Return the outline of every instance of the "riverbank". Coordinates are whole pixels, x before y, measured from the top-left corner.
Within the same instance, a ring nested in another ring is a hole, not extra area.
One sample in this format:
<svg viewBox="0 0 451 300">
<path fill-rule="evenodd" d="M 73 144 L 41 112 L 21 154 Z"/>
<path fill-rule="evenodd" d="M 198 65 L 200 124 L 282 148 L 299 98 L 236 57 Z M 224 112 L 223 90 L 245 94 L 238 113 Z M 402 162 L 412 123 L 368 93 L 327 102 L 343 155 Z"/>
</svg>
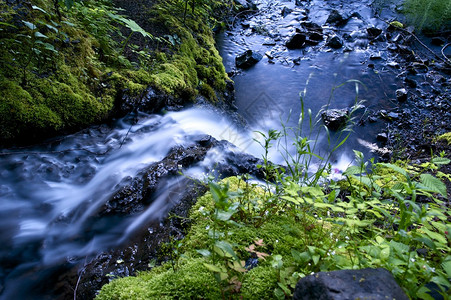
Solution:
<svg viewBox="0 0 451 300">
<path fill-rule="evenodd" d="M 220 12 L 234 8 L 218 2 L 197 6 L 185 11 L 183 6 L 176 1 L 168 2 L 148 1 L 144 3 L 132 1 L 94 1 L 74 2 L 70 8 L 48 1 L 40 1 L 32 4 L 27 1 L 1 1 L 1 29 L 0 33 L 2 62 L 0 68 L 2 100 L 0 104 L 1 126 L 0 143 L 4 145 L 33 143 L 59 134 L 70 133 L 93 124 L 117 118 L 137 109 L 150 113 L 158 112 L 162 109 L 173 110 L 194 102 L 197 96 L 202 96 L 210 102 L 229 101 L 228 78 L 214 44 L 212 29 L 220 23 L 214 17 L 220 17 Z"/>
</svg>

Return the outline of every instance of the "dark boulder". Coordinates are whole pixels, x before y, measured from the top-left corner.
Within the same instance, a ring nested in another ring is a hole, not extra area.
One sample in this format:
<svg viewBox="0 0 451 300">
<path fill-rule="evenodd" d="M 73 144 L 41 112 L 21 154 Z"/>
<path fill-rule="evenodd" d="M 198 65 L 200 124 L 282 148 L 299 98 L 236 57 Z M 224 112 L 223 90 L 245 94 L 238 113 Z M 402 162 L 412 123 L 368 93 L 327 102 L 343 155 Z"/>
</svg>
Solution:
<svg viewBox="0 0 451 300">
<path fill-rule="evenodd" d="M 348 117 L 349 112 L 348 109 L 329 109 L 327 110 L 326 110 L 321 114 L 323 121 L 327 128 L 334 131 L 344 127 L 346 124 Z"/>
<path fill-rule="evenodd" d="M 255 52 L 251 50 L 248 50 L 236 56 L 235 61 L 237 67 L 240 68 L 248 68 L 254 65 L 260 61 L 263 58 L 262 55 L 257 52 Z"/>
<path fill-rule="evenodd" d="M 406 89 L 403 88 L 401 89 L 396 90 L 395 95 L 396 93 L 396 98 L 399 102 L 403 102 L 407 101 L 408 95 L 408 93 Z"/>
<path fill-rule="evenodd" d="M 306 39 L 306 35 L 303 33 L 296 33 L 290 37 L 286 43 L 286 47 L 289 49 L 299 49 L 303 47 L 305 43 Z"/>
<path fill-rule="evenodd" d="M 339 37 L 336 35 L 334 35 L 327 41 L 326 46 L 330 47 L 334 49 L 338 49 L 342 47 L 343 47 L 343 42 L 340 37 Z"/>
<path fill-rule="evenodd" d="M 376 138 L 379 141 L 383 142 L 387 142 L 388 140 L 388 138 L 387 133 L 379 133 Z"/>
<path fill-rule="evenodd" d="M 293 300 L 312 300 L 310 299 L 323 300 L 362 299 L 383 300 L 388 299 L 405 300 L 409 299 L 398 285 L 390 272 L 383 268 L 373 269 L 368 268 L 360 270 L 343 270 L 328 272 L 321 272 L 302 278 L 297 284 L 294 293 Z"/>
<path fill-rule="evenodd" d="M 326 21 L 326 24 L 337 25 L 344 25 L 347 21 L 348 19 L 343 17 L 338 10 L 332 10 L 328 17 Z"/>
<path fill-rule="evenodd" d="M 374 39 L 378 37 L 382 32 L 382 29 L 381 29 L 374 27 L 371 27 L 367 28 L 368 37 L 372 39 Z"/>
</svg>

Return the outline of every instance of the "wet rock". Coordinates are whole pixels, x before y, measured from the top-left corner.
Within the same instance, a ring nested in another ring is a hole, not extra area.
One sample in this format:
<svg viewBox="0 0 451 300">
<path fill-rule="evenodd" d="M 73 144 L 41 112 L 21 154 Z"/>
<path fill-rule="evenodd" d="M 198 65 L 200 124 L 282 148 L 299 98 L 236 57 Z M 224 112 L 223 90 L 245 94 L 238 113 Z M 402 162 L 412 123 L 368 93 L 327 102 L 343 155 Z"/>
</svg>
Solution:
<svg viewBox="0 0 451 300">
<path fill-rule="evenodd" d="M 367 28 L 368 37 L 371 39 L 375 39 L 376 38 L 382 33 L 382 29 L 381 29 L 374 27 L 371 27 Z"/>
<path fill-rule="evenodd" d="M 266 38 L 262 44 L 262 45 L 267 46 L 275 46 L 276 44 L 276 43 L 273 39 L 269 38 Z"/>
<path fill-rule="evenodd" d="M 396 98 L 399 102 L 403 102 L 407 101 L 408 95 L 408 93 L 406 89 L 403 88 L 401 89 L 396 90 L 395 95 L 396 93 Z"/>
<path fill-rule="evenodd" d="M 348 117 L 349 112 L 348 109 L 328 109 L 321 114 L 324 124 L 326 125 L 328 129 L 335 131 L 340 129 L 344 127 L 346 124 Z"/>
<path fill-rule="evenodd" d="M 332 10 L 328 17 L 326 21 L 326 24 L 337 25 L 344 25 L 347 21 L 347 19 L 343 17 L 341 13 L 337 10 Z"/>
<path fill-rule="evenodd" d="M 327 41 L 326 46 L 330 47 L 334 49 L 338 49 L 343 47 L 343 42 L 339 36 L 335 35 L 334 35 Z"/>
<path fill-rule="evenodd" d="M 118 106 L 119 110 L 116 115 L 123 116 L 135 110 L 139 110 L 148 113 L 152 113 L 159 112 L 162 108 L 170 103 L 174 102 L 174 98 L 154 89 L 155 88 L 149 87 L 144 93 L 139 96 L 134 97 L 129 95 L 128 90 L 124 90 L 120 93 L 119 97 L 120 101 Z"/>
<path fill-rule="evenodd" d="M 379 113 L 382 118 L 389 120 L 395 120 L 399 119 L 399 114 L 395 112 L 388 112 L 385 110 L 381 110 Z"/>
<path fill-rule="evenodd" d="M 177 147 L 171 150 L 169 154 L 160 162 L 152 164 L 131 181 L 131 183 L 124 186 L 109 199 L 100 209 L 99 216 L 105 216 L 123 214 L 133 214 L 142 211 L 150 202 L 154 193 L 159 185 L 162 179 L 169 176 L 175 176 L 181 168 L 187 167 L 202 160 L 205 156 L 207 152 L 213 145 L 212 140 L 207 139 L 200 137 L 198 143 L 189 147 Z"/>
<path fill-rule="evenodd" d="M 284 18 L 285 17 L 291 13 L 292 13 L 293 10 L 287 7 L 283 7 L 282 12 L 281 10 L 281 14 Z"/>
<path fill-rule="evenodd" d="M 286 47 L 289 49 L 299 49 L 303 47 L 305 43 L 306 39 L 306 35 L 303 33 L 294 33 L 296 34 L 292 35 L 286 43 Z"/>
<path fill-rule="evenodd" d="M 323 299 L 327 300 L 350 299 L 373 299 L 377 300 L 388 299 L 406 300 L 409 299 L 398 285 L 390 272 L 383 268 L 373 269 L 368 268 L 360 270 L 344 270 L 328 272 L 321 272 L 302 278 L 297 284 L 294 292 L 293 299 L 298 300 Z"/>
<path fill-rule="evenodd" d="M 418 84 L 413 78 L 410 77 L 412 76 L 407 76 L 404 80 L 405 84 L 411 88 L 415 88 L 419 85 Z"/>
<path fill-rule="evenodd" d="M 323 33 L 323 28 L 319 25 L 313 22 L 301 22 L 301 26 L 307 30 L 308 32 L 312 32 Z"/>
<path fill-rule="evenodd" d="M 308 37 L 305 42 L 306 44 L 314 46 L 319 44 L 324 38 L 322 34 L 316 33 L 312 33 L 308 35 Z"/>
<path fill-rule="evenodd" d="M 255 52 L 251 50 L 248 50 L 236 56 L 235 61 L 237 67 L 240 68 L 248 68 L 254 65 L 259 62 L 262 58 L 262 55 L 257 52 Z"/>
<path fill-rule="evenodd" d="M 388 137 L 386 133 L 379 133 L 376 138 L 379 141 L 384 142 L 384 143 L 388 141 Z"/>
</svg>

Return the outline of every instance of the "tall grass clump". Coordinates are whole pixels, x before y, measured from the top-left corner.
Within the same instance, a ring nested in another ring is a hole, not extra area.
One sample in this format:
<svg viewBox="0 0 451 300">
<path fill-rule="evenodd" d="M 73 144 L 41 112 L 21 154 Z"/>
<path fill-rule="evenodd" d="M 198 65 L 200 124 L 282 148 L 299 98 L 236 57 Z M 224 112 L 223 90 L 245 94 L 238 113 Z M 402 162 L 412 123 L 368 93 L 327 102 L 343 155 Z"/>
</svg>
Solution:
<svg viewBox="0 0 451 300">
<path fill-rule="evenodd" d="M 408 22 L 416 27 L 418 30 L 428 32 L 435 32 L 443 30 L 446 31 L 451 29 L 451 0 L 406 0 L 404 4 L 404 9 Z"/>
</svg>

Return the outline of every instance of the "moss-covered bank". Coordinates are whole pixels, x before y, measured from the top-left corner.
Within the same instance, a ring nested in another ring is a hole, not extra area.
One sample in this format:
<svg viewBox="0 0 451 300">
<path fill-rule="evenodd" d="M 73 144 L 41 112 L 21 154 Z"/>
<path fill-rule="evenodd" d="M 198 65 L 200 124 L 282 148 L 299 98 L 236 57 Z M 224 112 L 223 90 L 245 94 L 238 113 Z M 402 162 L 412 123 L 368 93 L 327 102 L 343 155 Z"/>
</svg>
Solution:
<svg viewBox="0 0 451 300">
<path fill-rule="evenodd" d="M 186 102 L 192 100 L 200 93 L 212 101 L 218 100 L 216 92 L 224 89 L 227 78 L 220 56 L 215 48 L 212 29 L 216 24 L 213 12 L 221 6 L 221 2 L 205 1 L 188 12 L 184 19 L 184 8 L 181 1 L 127 1 L 128 10 L 119 10 L 122 1 L 78 1 L 69 9 L 50 0 L 18 1 L 0 1 L 0 143 L 29 142 L 63 132 L 72 131 L 109 118 L 121 100 L 120 95 L 126 94 L 131 97 L 139 98 L 149 86 Z M 133 10 L 141 12 L 136 15 Z"/>
<path fill-rule="evenodd" d="M 274 267 L 272 259 L 263 259 L 270 254 L 274 257 L 279 257 L 287 258 L 282 265 L 291 265 L 292 261 L 291 255 L 292 249 L 302 249 L 307 243 L 311 236 L 329 236 L 333 231 L 328 223 L 319 223 L 314 219 L 307 216 L 293 220 L 292 216 L 280 214 L 268 216 L 262 226 L 250 226 L 229 222 L 215 228 L 215 234 L 221 239 L 227 239 L 237 257 L 242 259 L 240 267 L 229 265 L 232 257 L 228 255 L 224 257 L 217 257 L 216 266 L 220 268 L 228 267 L 224 270 L 228 277 L 222 280 L 212 272 L 210 259 L 203 256 L 212 243 L 211 234 L 215 225 L 212 219 L 215 209 L 215 202 L 210 192 L 198 199 L 197 203 L 191 209 L 190 217 L 193 223 L 188 234 L 179 245 L 178 253 L 173 260 L 146 272 L 141 272 L 137 277 L 127 277 L 114 280 L 109 284 L 104 286 L 96 299 L 222 299 L 236 296 L 237 299 L 273 299 L 281 274 L 281 268 Z M 229 185 L 229 190 L 232 194 L 243 187 L 244 182 L 236 177 L 231 177 L 221 182 Z M 253 186 L 246 197 L 260 203 L 264 198 L 264 190 Z M 245 261 L 254 267 L 251 270 L 244 272 Z M 309 235 L 305 234 L 308 227 Z"/>
</svg>

